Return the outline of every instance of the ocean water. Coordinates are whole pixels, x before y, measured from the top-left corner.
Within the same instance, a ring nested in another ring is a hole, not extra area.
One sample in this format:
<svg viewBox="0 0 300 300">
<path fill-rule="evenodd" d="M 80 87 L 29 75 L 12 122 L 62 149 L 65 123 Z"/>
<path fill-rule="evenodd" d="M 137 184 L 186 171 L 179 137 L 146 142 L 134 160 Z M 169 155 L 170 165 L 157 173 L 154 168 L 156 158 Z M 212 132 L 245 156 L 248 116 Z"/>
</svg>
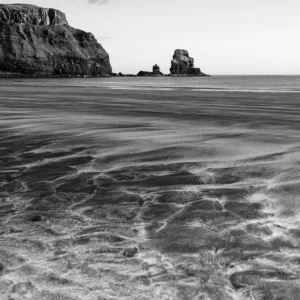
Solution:
<svg viewBox="0 0 300 300">
<path fill-rule="evenodd" d="M 188 89 L 220 91 L 236 91 L 269 92 L 300 92 L 300 76 L 271 76 L 267 75 L 251 76 L 222 76 L 203 77 L 153 77 L 126 77 L 96 78 L 60 79 L 60 81 L 48 79 L 34 79 L 16 80 L 17 84 L 24 82 L 27 84 L 35 85 L 38 81 L 38 85 L 71 86 L 106 87 L 113 89 L 138 89 L 142 90 L 153 89 L 157 90 L 161 89 L 165 90 L 172 89 Z"/>
<path fill-rule="evenodd" d="M 4 79 L 0 84 L 0 299 L 57 300 L 144 300 L 148 299 L 167 300 L 276 300 L 282 299 L 299 300 L 300 290 L 300 96 L 300 76 L 217 76 L 198 78 L 88 78 L 64 79 Z"/>
</svg>

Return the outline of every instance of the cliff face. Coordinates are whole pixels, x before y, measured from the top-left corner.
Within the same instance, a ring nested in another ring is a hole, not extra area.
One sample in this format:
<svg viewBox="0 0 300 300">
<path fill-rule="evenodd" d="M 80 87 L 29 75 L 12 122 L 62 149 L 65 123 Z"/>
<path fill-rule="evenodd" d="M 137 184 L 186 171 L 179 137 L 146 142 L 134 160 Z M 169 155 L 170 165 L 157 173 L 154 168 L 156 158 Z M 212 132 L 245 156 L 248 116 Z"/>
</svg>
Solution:
<svg viewBox="0 0 300 300">
<path fill-rule="evenodd" d="M 104 76 L 109 75 L 112 71 L 109 60 L 109 56 L 92 34 L 70 27 L 68 24 L 65 14 L 57 10 L 22 4 L 15 4 L 13 5 L 0 5 L 0 70 L 2 74 L 11 73 L 32 76 L 73 75 L 95 75 Z"/>
<path fill-rule="evenodd" d="M 40 25 L 58 25 L 63 26 L 68 25 L 65 14 L 55 9 L 43 8 L 31 5 L 21 4 L 5 5 L 1 4 L 0 7 L 0 22 L 3 22 L 7 24 L 12 24 L 19 23 L 23 24 Z"/>
<path fill-rule="evenodd" d="M 171 67 L 170 69 L 171 75 L 175 75 L 180 76 L 180 75 L 184 76 L 204 76 L 207 74 L 202 73 L 200 69 L 201 68 L 195 68 L 194 65 L 194 58 L 190 57 L 188 51 L 182 49 L 178 49 L 174 51 L 173 59 L 171 62 Z"/>
</svg>

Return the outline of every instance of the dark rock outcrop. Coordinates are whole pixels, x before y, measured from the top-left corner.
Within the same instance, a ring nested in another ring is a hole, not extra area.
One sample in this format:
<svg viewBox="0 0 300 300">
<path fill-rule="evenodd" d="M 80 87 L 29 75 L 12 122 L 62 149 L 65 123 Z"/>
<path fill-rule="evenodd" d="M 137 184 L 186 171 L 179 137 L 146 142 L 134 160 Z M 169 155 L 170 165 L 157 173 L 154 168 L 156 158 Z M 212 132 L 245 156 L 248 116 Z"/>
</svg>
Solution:
<svg viewBox="0 0 300 300">
<path fill-rule="evenodd" d="M 243 288 L 245 287 L 261 285 L 262 280 L 263 281 L 277 281 L 277 285 L 278 284 L 282 281 L 294 280 L 297 278 L 291 273 L 286 273 L 282 271 L 272 270 L 246 270 L 248 271 L 237 272 L 232 274 L 229 279 L 234 288 L 237 289 Z"/>
<path fill-rule="evenodd" d="M 207 75 L 201 72 L 200 68 L 195 68 L 194 65 L 194 58 L 190 57 L 188 51 L 186 50 L 178 49 L 174 51 L 173 59 L 171 62 L 171 67 L 170 69 L 171 75 L 176 76 L 207 76 Z"/>
<path fill-rule="evenodd" d="M 0 276 L 4 273 L 4 269 L 5 269 L 2 263 L 0 261 Z"/>
<path fill-rule="evenodd" d="M 147 71 L 141 71 L 136 75 L 140 77 L 145 76 L 153 76 L 155 75 L 151 72 Z"/>
<path fill-rule="evenodd" d="M 159 76 L 164 75 L 162 74 L 164 73 L 160 72 L 160 68 L 156 63 L 153 67 L 152 71 L 154 75 Z"/>
<path fill-rule="evenodd" d="M 155 64 L 152 69 L 153 70 L 152 72 L 146 71 L 141 71 L 136 75 L 139 76 L 148 76 L 146 77 L 150 76 L 152 77 L 155 76 L 163 76 L 163 74 L 164 73 L 160 72 L 160 67 L 156 64 Z"/>
<path fill-rule="evenodd" d="M 43 25 L 58 25 L 63 26 L 68 25 L 65 14 L 57 10 L 53 9 L 36 7 L 36 6 L 25 4 L 2 5 L 0 7 L 0 21 L 9 24 L 14 24 L 18 23 L 20 24 Z"/>
<path fill-rule="evenodd" d="M 128 258 L 131 258 L 137 255 L 138 254 L 138 250 L 135 246 L 134 248 L 130 248 L 126 249 L 123 253 L 123 257 L 124 256 Z"/>
<path fill-rule="evenodd" d="M 92 34 L 69 26 L 65 14 L 55 9 L 43 8 L 31 5 L 23 4 L 16 4 L 8 5 L 0 4 L 0 76 L 20 75 L 25 76 L 48 76 L 63 75 L 76 76 L 81 75 L 108 76 L 112 71 L 109 60 L 109 56 Z"/>
</svg>

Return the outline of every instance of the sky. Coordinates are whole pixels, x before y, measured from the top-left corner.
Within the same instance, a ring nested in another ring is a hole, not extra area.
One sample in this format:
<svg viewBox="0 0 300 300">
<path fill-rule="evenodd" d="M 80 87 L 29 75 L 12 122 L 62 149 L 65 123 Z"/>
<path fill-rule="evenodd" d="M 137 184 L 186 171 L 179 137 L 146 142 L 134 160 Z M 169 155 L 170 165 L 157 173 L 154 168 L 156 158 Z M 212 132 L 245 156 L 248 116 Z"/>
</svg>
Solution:
<svg viewBox="0 0 300 300">
<path fill-rule="evenodd" d="M 97 39 L 109 54 L 113 72 L 131 73 L 135 74 L 141 70 L 152 70 L 153 64 L 158 64 L 163 73 L 169 73 L 172 57 L 175 49 L 186 49 L 195 60 L 195 67 L 200 67 L 203 72 L 213 75 L 256 75 L 266 75 L 270 74 L 287 75 L 300 75 L 300 0 L 294 0 L 24 0 L 5 0 L 0 3 L 28 3 L 40 6 L 59 9 L 65 13 L 71 26 L 93 33 Z"/>
</svg>

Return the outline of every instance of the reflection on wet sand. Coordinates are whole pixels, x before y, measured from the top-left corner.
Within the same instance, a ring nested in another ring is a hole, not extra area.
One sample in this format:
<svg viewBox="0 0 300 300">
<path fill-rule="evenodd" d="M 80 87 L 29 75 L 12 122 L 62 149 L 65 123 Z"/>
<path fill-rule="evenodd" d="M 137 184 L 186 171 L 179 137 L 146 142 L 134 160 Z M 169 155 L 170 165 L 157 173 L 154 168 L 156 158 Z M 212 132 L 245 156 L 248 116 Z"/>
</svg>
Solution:
<svg viewBox="0 0 300 300">
<path fill-rule="evenodd" d="M 300 178 L 299 151 L 299 120 L 300 114 L 297 94 L 205 92 L 187 90 L 175 91 L 121 91 L 102 88 L 34 87 L 24 84 L 17 86 L 1 85 L 0 116 L 0 289 L 3 299 L 59 300 L 86 299 L 92 300 L 117 299 L 199 299 L 220 300 L 245 299 L 249 300 L 298 299 L 300 292 L 300 226 L 299 185 Z"/>
</svg>

